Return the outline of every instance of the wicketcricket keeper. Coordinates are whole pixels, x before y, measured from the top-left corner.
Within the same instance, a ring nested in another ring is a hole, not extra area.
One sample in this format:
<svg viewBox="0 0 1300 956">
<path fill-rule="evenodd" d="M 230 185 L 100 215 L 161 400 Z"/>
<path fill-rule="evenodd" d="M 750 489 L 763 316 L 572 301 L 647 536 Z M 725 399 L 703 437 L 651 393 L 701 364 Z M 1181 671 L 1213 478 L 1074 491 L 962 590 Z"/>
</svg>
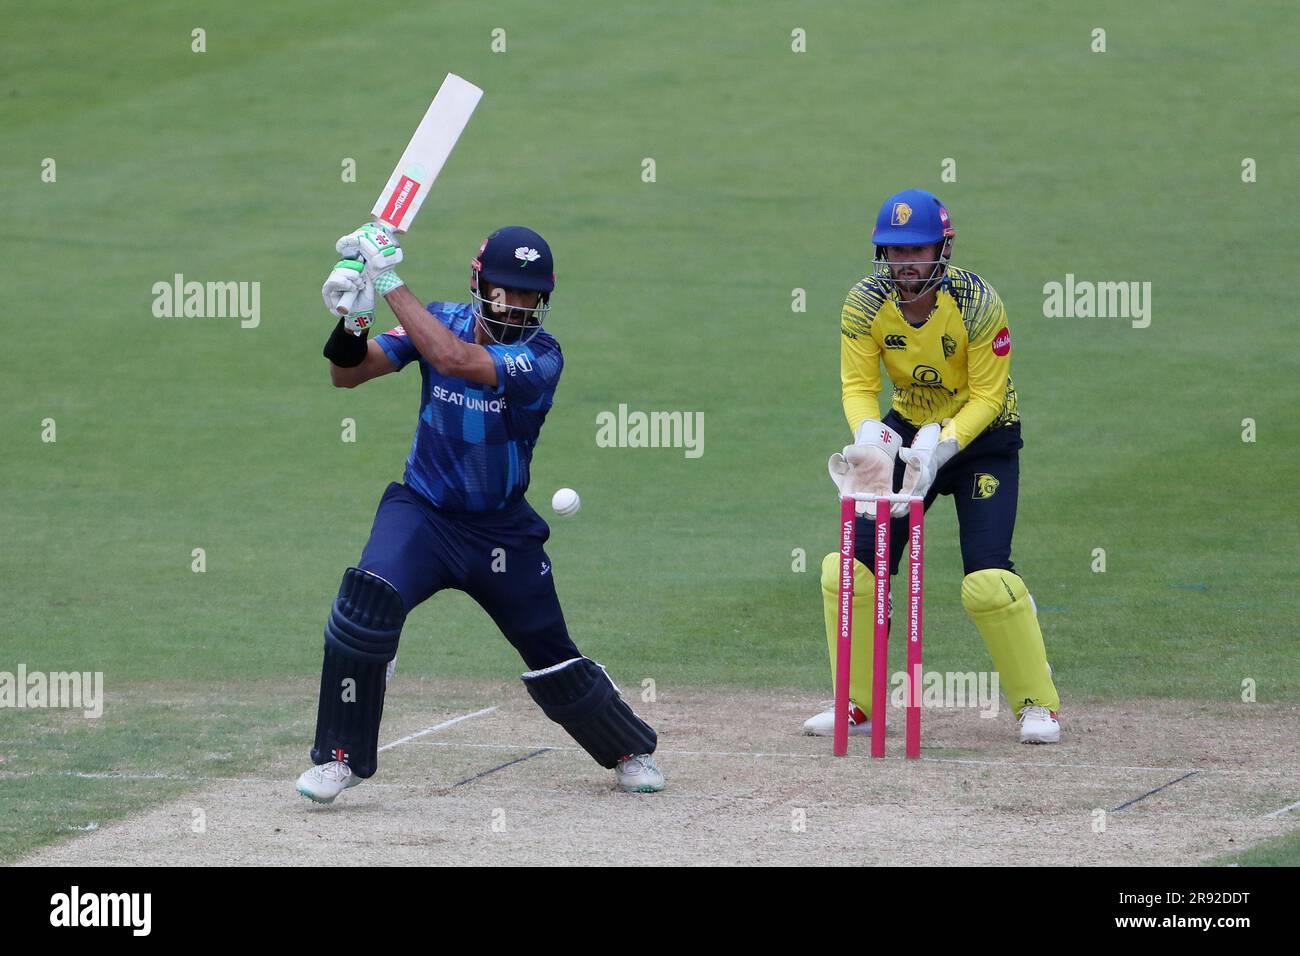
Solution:
<svg viewBox="0 0 1300 956">
<path fill-rule="evenodd" d="M 297 779 L 298 793 L 323 804 L 376 773 L 379 730 L 387 682 L 407 615 L 442 589 L 463 590 L 484 608 L 530 669 L 521 678 L 533 700 L 603 767 L 615 770 L 616 786 L 633 793 L 663 790 L 664 779 L 653 758 L 658 735 L 631 709 L 601 665 L 583 656 L 569 636 L 556 592 L 553 564 L 544 548 L 550 528 L 526 501 L 532 455 L 564 366 L 559 344 L 543 327 L 555 285 L 552 251 L 537 232 L 517 225 L 492 232 L 471 262 L 470 303 L 421 302 L 395 273 L 404 256 L 392 231 L 372 223 L 338 240 L 339 261 L 322 289 L 326 307 L 339 316 L 339 301 L 349 291 L 357 296 L 350 312 L 338 322 L 324 349 L 334 386 L 350 388 L 417 363 L 422 381 L 419 415 L 402 482 L 390 484 L 379 502 L 370 536 L 355 567 L 347 568 L 324 630 L 324 652 L 312 767 Z M 376 292 L 387 301 L 399 325 L 369 340 Z"/>
<path fill-rule="evenodd" d="M 1018 456 L 1023 444 L 1016 392 L 1010 376 L 1011 336 L 1004 305 L 995 290 L 976 274 L 950 265 L 955 233 L 945 206 L 932 193 L 911 188 L 889 198 L 881 207 L 874 226 L 875 269 L 850 289 L 840 316 L 842 403 L 855 442 L 830 458 L 830 474 L 842 493 L 901 493 L 922 497 L 927 511 L 939 495 L 950 496 L 956 508 L 964 573 L 960 599 L 987 647 L 1004 693 L 1018 719 L 1021 743 L 1056 743 L 1060 740 L 1059 698 L 1051 676 L 1034 602 L 1010 557 L 1019 486 Z M 860 501 L 857 516 L 849 713 L 850 734 L 870 734 L 871 699 L 874 514 Z M 832 677 L 836 668 L 840 556 L 832 552 L 823 561 L 821 582 Z M 895 575 L 908 540 L 906 503 L 892 505 L 890 573 Z M 834 710 L 810 718 L 803 727 L 806 734 L 832 736 Z M 893 384 L 892 408 L 880 419 L 881 365 Z"/>
</svg>

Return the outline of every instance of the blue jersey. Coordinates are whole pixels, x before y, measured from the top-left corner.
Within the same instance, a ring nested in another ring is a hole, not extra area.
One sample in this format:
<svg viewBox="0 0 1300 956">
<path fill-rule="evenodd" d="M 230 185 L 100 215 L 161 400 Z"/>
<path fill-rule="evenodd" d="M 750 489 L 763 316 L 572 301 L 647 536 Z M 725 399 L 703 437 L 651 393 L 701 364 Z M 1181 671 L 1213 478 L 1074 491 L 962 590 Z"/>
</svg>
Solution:
<svg viewBox="0 0 1300 956">
<path fill-rule="evenodd" d="M 413 361 L 419 361 L 422 383 L 419 420 L 405 469 L 404 482 L 439 509 L 460 512 L 487 512 L 507 509 L 521 500 L 529 484 L 531 456 L 559 380 L 564 361 L 557 341 L 543 329 L 525 344 L 485 345 L 496 368 L 497 385 L 493 387 L 443 375 L 421 357 L 401 325 L 377 337 L 377 341 L 399 371 Z M 462 341 L 474 342 L 475 319 L 468 304 L 434 302 L 427 305 L 427 311 Z"/>
</svg>

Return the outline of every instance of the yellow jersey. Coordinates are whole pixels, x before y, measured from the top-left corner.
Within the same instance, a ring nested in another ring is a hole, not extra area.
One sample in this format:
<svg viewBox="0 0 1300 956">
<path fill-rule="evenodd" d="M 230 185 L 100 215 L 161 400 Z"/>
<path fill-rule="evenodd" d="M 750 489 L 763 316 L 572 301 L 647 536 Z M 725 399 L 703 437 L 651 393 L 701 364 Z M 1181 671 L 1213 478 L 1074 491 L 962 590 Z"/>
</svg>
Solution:
<svg viewBox="0 0 1300 956">
<path fill-rule="evenodd" d="M 987 430 L 1002 427 L 1019 420 L 1017 398 L 1010 374 L 1010 333 L 1004 306 L 995 290 L 974 273 L 950 267 L 936 291 L 936 308 L 922 326 L 911 326 L 903 316 L 892 283 L 879 275 L 866 276 L 851 288 L 843 306 L 841 321 L 841 370 L 843 407 L 852 432 L 863 420 L 879 418 L 880 362 L 894 385 L 892 408 L 915 427 L 952 418 L 942 437 L 956 437 L 961 449 Z"/>
</svg>

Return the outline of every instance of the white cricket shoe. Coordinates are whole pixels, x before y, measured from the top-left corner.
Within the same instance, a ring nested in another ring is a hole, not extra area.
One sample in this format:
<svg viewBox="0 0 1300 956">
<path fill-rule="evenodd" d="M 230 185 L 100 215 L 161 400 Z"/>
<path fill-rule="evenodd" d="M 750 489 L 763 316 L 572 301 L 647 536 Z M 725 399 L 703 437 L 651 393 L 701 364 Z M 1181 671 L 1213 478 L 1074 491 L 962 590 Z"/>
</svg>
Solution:
<svg viewBox="0 0 1300 956">
<path fill-rule="evenodd" d="M 1044 744 L 1059 743 L 1061 734 L 1061 730 L 1056 713 L 1040 706 L 1031 705 L 1023 708 L 1019 713 L 1019 742 L 1029 744 Z"/>
<path fill-rule="evenodd" d="M 834 732 L 834 707 L 806 720 L 803 726 L 803 734 L 809 736 L 832 737 Z M 853 735 L 863 735 L 871 733 L 871 721 L 858 705 L 850 699 L 849 709 L 848 734 Z"/>
<path fill-rule="evenodd" d="M 298 793 L 316 803 L 329 804 L 344 790 L 362 783 L 362 778 L 355 775 L 347 764 L 340 761 L 331 761 L 313 767 L 303 773 L 298 779 L 296 787 Z"/>
<path fill-rule="evenodd" d="M 650 753 L 626 757 L 619 761 L 615 769 L 616 781 L 619 788 L 628 793 L 647 793 L 663 791 L 665 784 L 665 779 Z"/>
</svg>

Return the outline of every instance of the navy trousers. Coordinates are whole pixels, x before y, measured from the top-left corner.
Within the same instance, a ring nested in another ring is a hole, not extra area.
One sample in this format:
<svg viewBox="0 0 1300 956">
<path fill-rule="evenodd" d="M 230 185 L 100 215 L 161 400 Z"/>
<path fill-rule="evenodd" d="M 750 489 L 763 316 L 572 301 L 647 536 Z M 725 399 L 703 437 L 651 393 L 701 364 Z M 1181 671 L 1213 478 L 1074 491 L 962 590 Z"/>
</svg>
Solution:
<svg viewBox="0 0 1300 956">
<path fill-rule="evenodd" d="M 532 671 L 580 656 L 567 631 L 555 588 L 551 562 L 543 547 L 550 534 L 546 523 L 525 500 L 499 513 L 460 513 L 441 511 L 404 484 L 391 483 L 380 500 L 370 537 L 357 566 L 386 580 L 399 592 L 407 613 L 439 591 L 448 588 L 467 592 L 489 615 Z"/>
<path fill-rule="evenodd" d="M 983 569 L 1015 570 L 1011 558 L 1011 548 L 1017 508 L 1019 477 L 1018 452 L 1023 447 L 1019 421 L 980 436 L 959 452 L 941 469 L 924 501 L 927 512 L 939 495 L 952 495 L 957 512 L 961 552 L 965 575 Z M 869 567 L 873 567 L 874 519 L 868 515 L 857 517 L 855 558 Z M 907 519 L 898 517 L 890 522 L 890 574 L 897 572 L 907 541 Z M 900 434 L 905 445 L 911 445 L 918 429 L 892 410 L 882 420 Z M 894 491 L 900 488 L 906 465 L 900 458 L 895 462 Z"/>
</svg>

